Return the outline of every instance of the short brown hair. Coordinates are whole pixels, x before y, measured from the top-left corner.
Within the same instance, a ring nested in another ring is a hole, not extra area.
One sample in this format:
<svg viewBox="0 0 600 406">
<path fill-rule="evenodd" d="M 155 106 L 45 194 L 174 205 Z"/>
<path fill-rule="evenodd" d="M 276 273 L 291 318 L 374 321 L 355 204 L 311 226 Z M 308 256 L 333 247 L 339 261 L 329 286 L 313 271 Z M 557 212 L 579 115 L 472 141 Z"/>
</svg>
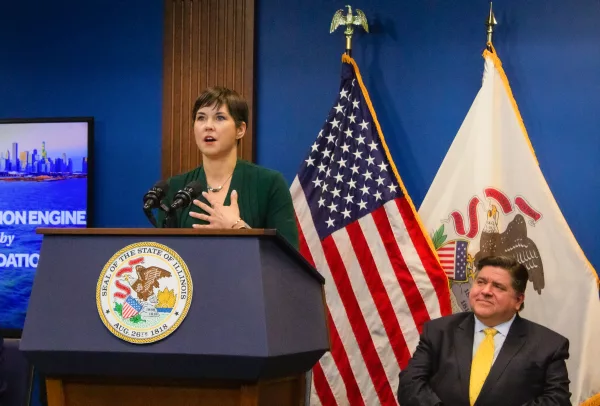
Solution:
<svg viewBox="0 0 600 406">
<path fill-rule="evenodd" d="M 518 294 L 524 294 L 526 289 L 527 283 L 529 278 L 527 268 L 512 257 L 504 256 L 489 256 L 479 260 L 477 264 L 477 273 L 486 266 L 492 266 L 501 268 L 505 270 L 510 274 L 512 287 Z M 521 304 L 520 310 L 524 309 L 524 304 Z"/>
<path fill-rule="evenodd" d="M 193 107 L 192 116 L 192 122 L 196 121 L 196 115 L 199 109 L 208 106 L 215 106 L 218 110 L 224 103 L 227 107 L 230 114 L 234 120 L 237 128 L 239 128 L 243 122 L 248 124 L 249 111 L 247 102 L 235 91 L 224 87 L 209 87 L 202 92 L 196 100 Z"/>
</svg>

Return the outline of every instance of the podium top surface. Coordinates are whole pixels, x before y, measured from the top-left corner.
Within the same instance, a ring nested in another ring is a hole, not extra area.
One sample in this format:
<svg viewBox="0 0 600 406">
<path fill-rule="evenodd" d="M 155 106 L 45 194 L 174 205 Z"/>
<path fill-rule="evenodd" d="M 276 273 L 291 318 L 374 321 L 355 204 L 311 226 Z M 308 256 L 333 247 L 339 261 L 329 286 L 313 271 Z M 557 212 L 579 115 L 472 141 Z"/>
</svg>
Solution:
<svg viewBox="0 0 600 406">
<path fill-rule="evenodd" d="M 225 229 L 217 230 L 202 229 L 162 228 L 37 228 L 35 233 L 46 235 L 138 235 L 142 236 L 154 235 L 158 236 L 171 235 L 180 235 L 184 236 L 197 235 L 224 236 L 276 236 L 278 232 L 274 229 L 239 229 L 229 230 Z"/>
<path fill-rule="evenodd" d="M 302 256 L 298 250 L 294 247 L 274 229 L 236 229 L 232 230 L 222 229 L 195 229 L 191 228 L 187 229 L 177 228 L 37 228 L 35 233 L 47 236 L 98 236 L 105 237 L 109 236 L 132 237 L 145 237 L 149 236 L 162 237 L 189 237 L 200 236 L 209 237 L 266 238 L 275 241 L 284 250 L 298 261 L 303 267 L 307 271 L 323 285 L 326 279 Z"/>
</svg>

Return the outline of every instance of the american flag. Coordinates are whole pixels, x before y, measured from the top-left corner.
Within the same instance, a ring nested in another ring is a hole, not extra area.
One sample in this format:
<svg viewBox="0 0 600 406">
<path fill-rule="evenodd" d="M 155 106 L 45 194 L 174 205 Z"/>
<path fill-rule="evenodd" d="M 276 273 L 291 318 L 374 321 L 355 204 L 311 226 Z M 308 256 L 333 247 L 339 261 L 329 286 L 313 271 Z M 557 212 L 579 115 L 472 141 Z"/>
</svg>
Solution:
<svg viewBox="0 0 600 406">
<path fill-rule="evenodd" d="M 458 281 L 467 281 L 467 275 L 466 271 L 467 263 L 467 253 L 468 241 L 456 240 L 448 243 L 437 249 L 437 252 L 442 266 L 448 278 Z"/>
<path fill-rule="evenodd" d="M 311 405 L 395 405 L 399 371 L 406 366 L 417 344 L 423 324 L 431 319 L 452 313 L 447 279 L 425 234 L 390 156 L 371 103 L 354 60 L 344 54 L 340 91 L 326 120 L 292 184 L 291 191 L 300 232 L 300 251 L 326 279 L 325 291 L 332 348 L 313 369 Z"/>
<path fill-rule="evenodd" d="M 125 300 L 122 307 L 122 318 L 126 319 L 130 318 L 136 315 L 142 310 L 143 306 L 134 298 L 129 295 Z"/>
</svg>

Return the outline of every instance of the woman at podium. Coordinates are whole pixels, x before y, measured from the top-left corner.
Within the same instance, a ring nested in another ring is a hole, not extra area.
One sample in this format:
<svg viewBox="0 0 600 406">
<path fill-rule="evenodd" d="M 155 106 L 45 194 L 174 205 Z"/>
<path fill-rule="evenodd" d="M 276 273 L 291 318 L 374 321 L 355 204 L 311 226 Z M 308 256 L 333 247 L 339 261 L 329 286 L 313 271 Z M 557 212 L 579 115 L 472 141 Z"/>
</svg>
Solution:
<svg viewBox="0 0 600 406">
<path fill-rule="evenodd" d="M 176 192 L 182 190 L 193 181 L 198 181 L 202 188 L 202 194 L 189 206 L 178 211 L 177 227 L 184 228 L 232 229 L 251 228 L 275 229 L 295 247 L 298 247 L 298 233 L 292 200 L 286 181 L 280 173 L 251 163 L 238 158 L 238 146 L 246 131 L 248 119 L 248 104 L 236 91 L 221 87 L 213 87 L 203 91 L 194 103 L 193 112 L 195 141 L 202 155 L 202 165 L 186 173 L 174 176 L 168 180 L 169 188 L 167 200 L 172 202 Z"/>
</svg>

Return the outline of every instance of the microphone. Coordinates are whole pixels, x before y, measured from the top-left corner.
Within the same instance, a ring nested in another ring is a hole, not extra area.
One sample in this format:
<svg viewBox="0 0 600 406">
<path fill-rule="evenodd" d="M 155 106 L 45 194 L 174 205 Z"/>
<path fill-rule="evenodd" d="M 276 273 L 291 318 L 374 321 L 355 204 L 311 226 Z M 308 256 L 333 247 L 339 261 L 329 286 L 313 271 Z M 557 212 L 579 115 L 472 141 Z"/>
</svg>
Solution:
<svg viewBox="0 0 600 406">
<path fill-rule="evenodd" d="M 144 206 L 143 207 L 145 211 L 160 207 L 161 201 L 166 195 L 168 193 L 169 187 L 168 182 L 160 180 L 156 183 L 143 197 Z"/>
<path fill-rule="evenodd" d="M 180 208 L 189 206 L 193 200 L 197 198 L 201 194 L 202 190 L 202 184 L 198 181 L 192 181 L 185 186 L 185 188 L 177 192 L 174 197 L 173 202 L 170 207 L 171 210 L 175 210 Z"/>
</svg>

